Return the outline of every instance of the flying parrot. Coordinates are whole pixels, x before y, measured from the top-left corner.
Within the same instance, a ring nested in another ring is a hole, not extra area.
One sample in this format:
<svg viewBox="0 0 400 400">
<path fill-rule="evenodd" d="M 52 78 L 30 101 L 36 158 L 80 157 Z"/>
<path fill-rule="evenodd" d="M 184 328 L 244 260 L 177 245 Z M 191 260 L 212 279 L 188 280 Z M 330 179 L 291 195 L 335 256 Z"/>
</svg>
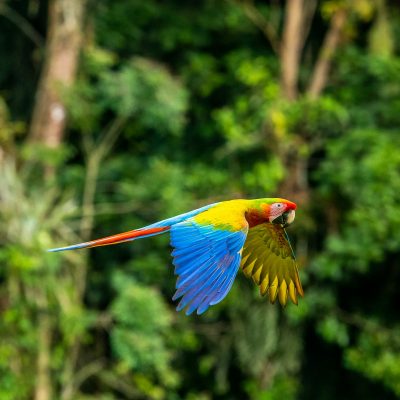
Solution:
<svg viewBox="0 0 400 400">
<path fill-rule="evenodd" d="M 242 199 L 219 202 L 134 230 L 79 244 L 48 250 L 53 252 L 102 246 L 126 242 L 169 232 L 175 273 L 178 277 L 176 283 L 176 291 L 172 300 L 181 299 L 177 307 L 177 312 L 185 308 L 187 316 L 195 311 L 199 314 L 204 313 L 209 307 L 218 303 L 224 299 L 230 290 L 240 266 L 246 277 L 251 278 L 259 287 L 261 295 L 268 295 L 270 302 L 274 303 L 277 297 L 282 305 L 286 305 L 288 297 L 297 305 L 297 294 L 303 296 L 303 290 L 300 281 L 295 257 L 285 227 L 293 222 L 295 216 L 296 204 L 283 198 L 264 198 L 249 200 Z"/>
</svg>

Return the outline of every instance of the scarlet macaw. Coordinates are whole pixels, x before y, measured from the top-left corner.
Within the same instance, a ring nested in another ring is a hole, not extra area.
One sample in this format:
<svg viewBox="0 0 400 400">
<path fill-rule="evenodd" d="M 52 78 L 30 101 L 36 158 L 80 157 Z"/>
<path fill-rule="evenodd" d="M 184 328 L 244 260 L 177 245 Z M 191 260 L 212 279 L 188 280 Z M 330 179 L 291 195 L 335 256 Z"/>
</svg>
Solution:
<svg viewBox="0 0 400 400">
<path fill-rule="evenodd" d="M 251 278 L 259 286 L 261 295 L 268 295 L 270 302 L 274 303 L 277 297 L 282 305 L 286 304 L 288 296 L 297 305 L 297 294 L 304 295 L 300 281 L 295 256 L 284 228 L 295 220 L 296 203 L 280 198 L 264 198 L 251 200 L 234 200 L 215 203 L 141 228 L 95 240 L 66 247 L 51 249 L 51 252 L 95 247 L 125 242 L 169 232 L 175 272 L 178 276 L 173 300 L 181 298 L 177 308 L 178 312 L 186 307 L 187 316 L 196 310 L 198 314 L 202 314 L 211 306 L 222 301 L 229 292 L 240 266 L 247 277 Z"/>
</svg>

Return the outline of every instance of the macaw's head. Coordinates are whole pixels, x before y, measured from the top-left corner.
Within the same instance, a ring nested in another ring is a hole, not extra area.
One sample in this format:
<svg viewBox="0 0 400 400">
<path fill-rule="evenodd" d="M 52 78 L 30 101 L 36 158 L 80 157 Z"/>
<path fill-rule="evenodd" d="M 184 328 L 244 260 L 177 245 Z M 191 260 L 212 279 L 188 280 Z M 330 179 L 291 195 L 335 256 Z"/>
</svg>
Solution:
<svg viewBox="0 0 400 400">
<path fill-rule="evenodd" d="M 276 224 L 280 224 L 284 226 L 288 226 L 294 221 L 295 217 L 295 211 L 298 205 L 288 200 L 279 198 L 275 198 L 269 205 L 268 210 L 268 216 L 269 222 Z"/>
</svg>

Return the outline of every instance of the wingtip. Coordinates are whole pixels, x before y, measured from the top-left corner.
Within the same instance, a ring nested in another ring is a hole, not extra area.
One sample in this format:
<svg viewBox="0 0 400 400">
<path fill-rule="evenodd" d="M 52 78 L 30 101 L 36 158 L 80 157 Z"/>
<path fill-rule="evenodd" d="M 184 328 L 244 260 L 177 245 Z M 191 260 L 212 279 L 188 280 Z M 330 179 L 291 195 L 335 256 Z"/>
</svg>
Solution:
<svg viewBox="0 0 400 400">
<path fill-rule="evenodd" d="M 195 310 L 196 309 L 191 309 L 190 306 L 186 309 L 185 314 L 186 316 L 190 316 Z"/>
<path fill-rule="evenodd" d="M 302 297 L 304 297 L 304 292 L 301 284 L 299 280 L 299 285 L 296 285 L 296 287 L 298 294 Z"/>
</svg>

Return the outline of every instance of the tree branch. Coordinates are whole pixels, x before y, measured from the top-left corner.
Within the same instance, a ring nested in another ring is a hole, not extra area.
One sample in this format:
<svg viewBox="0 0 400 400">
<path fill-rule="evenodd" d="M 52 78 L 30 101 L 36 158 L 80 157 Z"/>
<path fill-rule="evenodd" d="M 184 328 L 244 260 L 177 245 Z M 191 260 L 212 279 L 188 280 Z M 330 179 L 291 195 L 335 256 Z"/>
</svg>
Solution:
<svg viewBox="0 0 400 400">
<path fill-rule="evenodd" d="M 10 7 L 4 3 L 0 3 L 0 15 L 2 15 L 18 27 L 37 47 L 42 48 L 44 47 L 44 40 L 42 37 L 34 28 L 29 22 L 29 21 L 22 16 Z"/>
<path fill-rule="evenodd" d="M 348 13 L 346 9 L 342 8 L 337 11 L 333 16 L 331 20 L 330 27 L 326 35 L 318 56 L 307 92 L 308 96 L 313 99 L 318 98 L 326 86 L 328 79 L 332 61 L 340 41 L 347 17 Z"/>
<path fill-rule="evenodd" d="M 52 389 L 50 372 L 51 358 L 51 344 L 52 328 L 50 318 L 47 314 L 47 310 L 45 309 L 38 319 L 38 345 L 37 368 L 37 376 L 34 399 L 37 400 L 50 400 L 52 397 Z"/>
<path fill-rule="evenodd" d="M 94 199 L 97 187 L 98 174 L 100 170 L 101 162 L 110 150 L 118 138 L 122 128 L 128 118 L 123 116 L 118 116 L 105 131 L 98 143 L 88 138 L 84 139 L 84 144 L 87 160 L 87 164 L 84 191 L 82 205 L 82 218 L 80 226 L 80 234 L 82 238 L 88 238 L 93 228 L 94 206 Z M 73 382 L 78 378 L 74 376 L 81 346 L 81 341 L 77 338 L 70 350 L 69 355 L 64 365 L 63 375 L 65 384 L 62 390 L 62 400 L 72 400 L 75 391 Z M 74 279 L 76 288 L 80 301 L 82 301 L 86 287 L 86 283 L 88 268 L 88 262 L 86 262 L 77 269 L 76 268 Z M 97 363 L 92 367 L 97 369 Z M 82 376 L 78 379 L 83 380 Z"/>
<path fill-rule="evenodd" d="M 280 51 L 280 44 L 278 36 L 275 28 L 264 16 L 257 8 L 254 4 L 253 0 L 241 0 L 240 3 L 242 7 L 245 14 L 254 25 L 261 30 L 264 35 L 269 42 L 272 48 L 277 55 Z"/>
<path fill-rule="evenodd" d="M 303 49 L 306 41 L 311 29 L 312 23 L 317 7 L 317 0 L 307 0 L 305 4 L 304 13 L 304 17 L 302 35 L 301 34 L 302 41 L 301 48 Z"/>
<path fill-rule="evenodd" d="M 92 376 L 97 374 L 104 368 L 105 360 L 101 359 L 97 359 L 83 366 L 80 370 L 76 372 L 73 380 L 69 382 L 63 389 L 61 396 L 61 400 L 68 400 L 76 397 L 76 393 L 79 388 L 85 380 Z"/>
<path fill-rule="evenodd" d="M 87 165 L 85 185 L 83 198 L 82 209 L 83 216 L 80 231 L 82 237 L 87 238 L 90 234 L 93 226 L 94 206 L 94 197 L 96 189 L 99 170 L 101 162 L 115 143 L 118 138 L 122 128 L 128 117 L 118 116 L 115 119 L 106 131 L 98 143 L 90 145 L 87 140 L 86 146 L 87 158 Z"/>
<path fill-rule="evenodd" d="M 106 369 L 105 369 L 98 374 L 100 379 L 104 384 L 110 388 L 115 390 L 118 392 L 123 394 L 124 398 L 131 399 L 138 399 L 143 398 L 143 394 L 134 386 L 134 382 L 132 382 L 132 379 L 128 380 Z"/>
</svg>

